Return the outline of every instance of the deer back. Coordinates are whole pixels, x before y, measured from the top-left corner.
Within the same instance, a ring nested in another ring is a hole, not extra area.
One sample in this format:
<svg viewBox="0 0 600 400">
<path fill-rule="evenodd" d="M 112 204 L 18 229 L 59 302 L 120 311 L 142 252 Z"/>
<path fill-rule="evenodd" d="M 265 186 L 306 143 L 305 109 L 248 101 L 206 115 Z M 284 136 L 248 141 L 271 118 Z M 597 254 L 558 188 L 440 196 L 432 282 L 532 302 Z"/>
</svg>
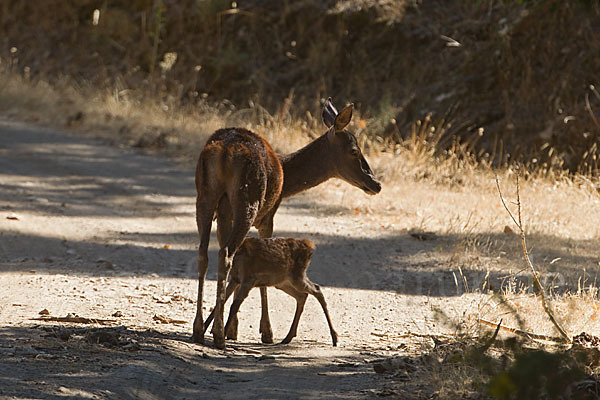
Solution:
<svg viewBox="0 0 600 400">
<path fill-rule="evenodd" d="M 226 194 L 231 200 L 235 198 L 241 201 L 248 199 L 259 199 L 259 211 L 255 220 L 259 220 L 265 215 L 278 203 L 283 183 L 283 172 L 280 160 L 267 142 L 260 136 L 248 130 L 240 128 L 218 129 L 208 140 L 201 153 L 196 173 L 196 182 L 199 194 L 202 190 Z"/>
<path fill-rule="evenodd" d="M 235 256 L 231 273 L 237 281 L 251 280 L 255 281 L 255 286 L 276 286 L 288 281 L 301 280 L 304 275 L 314 249 L 314 242 L 305 239 L 301 240 L 289 238 L 276 238 L 262 239 L 247 237 Z"/>
</svg>

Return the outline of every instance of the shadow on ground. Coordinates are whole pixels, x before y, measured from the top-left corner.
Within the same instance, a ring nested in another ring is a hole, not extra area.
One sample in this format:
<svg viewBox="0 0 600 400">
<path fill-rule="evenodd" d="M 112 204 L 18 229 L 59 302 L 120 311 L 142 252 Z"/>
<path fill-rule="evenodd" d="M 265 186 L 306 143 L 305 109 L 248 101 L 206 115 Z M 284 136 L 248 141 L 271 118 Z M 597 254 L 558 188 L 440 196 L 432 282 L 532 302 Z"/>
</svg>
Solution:
<svg viewBox="0 0 600 400">
<path fill-rule="evenodd" d="M 0 210 L 23 210 L 50 216 L 137 217 L 178 217 L 193 221 L 194 195 L 193 168 L 178 165 L 161 158 L 132 153 L 62 134 L 15 125 L 0 127 Z M 414 235 L 403 231 L 377 237 L 349 237 L 316 233 L 312 231 L 290 232 L 276 226 L 275 234 L 281 236 L 308 237 L 318 244 L 309 273 L 314 281 L 327 286 L 377 290 L 391 290 L 403 294 L 453 296 L 482 287 L 484 282 L 498 288 L 512 279 L 516 284 L 529 281 L 517 237 L 491 233 L 476 235 Z M 5 271 L 43 271 L 68 274 L 113 275 L 132 275 L 155 274 L 161 276 L 195 278 L 197 233 L 192 230 L 166 234 L 114 230 L 110 242 L 92 239 L 77 241 L 20 232 L 3 217 L 0 223 L 0 268 Z M 537 266 L 558 289 L 576 289 L 580 276 L 589 284 L 596 284 L 596 275 L 599 267 L 595 241 L 573 241 L 545 235 L 530 235 L 529 240 Z M 349 212 L 341 207 L 316 205 L 305 197 L 284 203 L 290 214 L 329 216 Z M 213 235 L 211 243 L 209 279 L 216 279 L 216 240 Z"/>
<path fill-rule="evenodd" d="M 184 167 L 159 157 L 151 157 L 128 150 L 126 154 L 115 148 L 99 144 L 94 141 L 69 136 L 65 134 L 22 126 L 8 126 L 1 124 L 0 132 L 0 209 L 16 209 L 51 214 L 77 216 L 133 215 L 148 210 L 160 210 L 162 215 L 180 215 L 172 200 L 185 197 L 189 203 L 195 194 L 193 167 Z M 130 203 L 139 199 L 138 209 L 122 206 L 125 198 Z"/>
<path fill-rule="evenodd" d="M 374 290 L 389 290 L 411 295 L 454 296 L 482 288 L 485 281 L 487 287 L 498 289 L 509 284 L 529 286 L 530 276 L 522 257 L 518 238 L 492 234 L 484 235 L 486 242 L 495 243 L 495 247 L 484 252 L 474 248 L 465 250 L 465 238 L 452 235 L 435 235 L 424 242 L 405 232 L 375 239 L 341 237 L 310 232 L 296 233 L 277 231 L 278 236 L 308 237 L 318 244 L 308 272 L 311 279 L 324 286 Z M 76 242 L 44 237 L 3 233 L 3 244 L 11 249 L 10 256 L 0 254 L 0 265 L 3 271 L 35 271 L 52 273 L 99 276 L 135 276 L 155 274 L 162 277 L 196 278 L 196 250 L 179 249 L 196 247 L 197 234 L 193 232 L 172 234 L 126 233 L 121 239 L 134 243 L 140 239 L 158 246 L 144 246 L 133 244 L 113 245 L 88 241 Z M 591 255 L 574 255 L 570 252 L 573 241 L 544 236 L 532 235 L 528 241 L 535 249 L 532 257 L 547 286 L 553 285 L 556 291 L 577 290 L 580 277 L 588 285 L 597 285 L 598 258 Z M 208 279 L 216 280 L 217 241 L 213 234 L 209 256 L 210 261 Z M 580 241 L 576 245 L 590 254 L 595 247 L 594 241 Z M 171 248 L 158 247 L 167 242 Z M 36 254 L 35 247 L 45 250 Z"/>
<path fill-rule="evenodd" d="M 122 326 L 106 328 L 74 327 L 44 325 L 25 327 L 0 327 L 0 395 L 8 397 L 46 398 L 50 397 L 85 398 L 96 396 L 104 398 L 234 398 L 244 392 L 247 399 L 304 398 L 362 398 L 376 384 L 372 366 L 357 354 L 341 350 L 333 358 L 316 358 L 320 346 L 312 342 L 309 346 L 301 341 L 286 345 L 261 345 L 245 343 L 230 343 L 226 352 L 205 346 L 190 343 L 188 337 L 173 332 L 165 333 L 154 330 L 133 330 Z"/>
</svg>

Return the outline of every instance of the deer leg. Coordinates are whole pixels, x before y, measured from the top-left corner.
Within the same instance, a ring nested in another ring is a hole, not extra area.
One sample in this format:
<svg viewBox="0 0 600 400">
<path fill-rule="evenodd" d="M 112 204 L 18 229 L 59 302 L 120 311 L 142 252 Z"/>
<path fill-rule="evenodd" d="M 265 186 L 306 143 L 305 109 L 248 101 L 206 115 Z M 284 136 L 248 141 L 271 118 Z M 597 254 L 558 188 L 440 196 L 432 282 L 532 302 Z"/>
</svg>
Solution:
<svg viewBox="0 0 600 400">
<path fill-rule="evenodd" d="M 230 311 L 227 322 L 225 326 L 225 331 L 230 332 L 234 326 L 232 324 L 235 320 L 236 337 L 237 339 L 237 314 L 241 305 L 248 295 L 250 291 L 253 287 L 253 282 L 245 281 L 239 287 L 235 296 L 232 304 L 230 308 Z"/>
<path fill-rule="evenodd" d="M 279 288 L 290 295 L 296 299 L 297 303 L 296 309 L 292 324 L 288 333 L 284 339 L 282 340 L 281 344 L 286 344 L 290 343 L 293 338 L 297 336 L 297 330 L 299 321 L 304 309 L 305 304 L 308 294 L 301 292 L 294 288 L 289 286 L 284 286 Z"/>
<path fill-rule="evenodd" d="M 259 205 L 259 201 L 250 201 L 246 198 L 233 204 L 235 204 L 233 215 L 233 226 L 226 245 L 221 248 L 219 252 L 219 260 L 217 276 L 217 292 L 215 308 L 215 315 L 212 330 L 215 347 L 222 349 L 225 347 L 225 340 L 223 319 L 225 299 L 225 286 L 232 264 L 235 253 L 241 244 L 250 229 L 258 211 Z"/>
<path fill-rule="evenodd" d="M 204 283 L 208 267 L 208 248 L 214 208 L 208 207 L 206 203 L 197 201 L 197 223 L 200 237 L 200 241 L 198 259 L 198 286 L 197 309 L 195 319 L 193 325 L 193 330 L 192 341 L 196 343 L 204 343 L 204 332 L 205 332 L 202 313 L 203 299 L 203 293 Z"/>
<path fill-rule="evenodd" d="M 225 334 L 226 339 L 237 340 L 238 334 L 238 328 L 239 320 L 238 322 L 237 311 L 235 314 L 231 314 L 231 310 L 225 327 Z M 234 299 L 238 297 L 239 289 L 239 283 L 234 291 L 235 295 L 234 294 Z"/>
<path fill-rule="evenodd" d="M 306 278 L 304 284 L 307 292 L 311 294 L 316 297 L 319 302 L 320 303 L 326 317 L 332 339 L 333 347 L 337 346 L 337 342 L 338 338 L 337 334 L 333 327 L 325 299 L 319 285 L 313 283 Z"/>
<path fill-rule="evenodd" d="M 262 343 L 269 344 L 273 344 L 273 334 L 270 321 L 268 310 L 268 306 L 267 287 L 260 287 L 261 310 L 261 314 L 260 327 L 259 331 L 261 334 L 261 339 Z"/>
<path fill-rule="evenodd" d="M 231 234 L 233 225 L 233 220 L 231 206 L 229 200 L 227 196 L 223 196 L 220 200 L 218 204 L 217 211 L 217 237 L 220 247 L 224 247 Z"/>
<path fill-rule="evenodd" d="M 274 342 L 273 338 L 273 334 L 270 321 L 268 307 L 267 287 L 260 287 L 261 311 L 260 330 L 262 343 L 271 344 Z M 273 231 L 273 217 L 277 208 L 278 204 L 271 213 L 273 214 L 266 218 L 266 221 L 258 228 L 260 238 L 268 238 L 272 237 Z"/>
<path fill-rule="evenodd" d="M 222 247 L 219 252 L 219 259 L 217 277 L 217 288 L 216 303 L 214 309 L 214 320 L 212 330 L 214 346 L 220 349 L 225 349 L 225 340 L 224 333 L 223 318 L 225 299 L 225 286 L 229 272 L 231 268 L 234 254 L 230 254 L 230 247 Z"/>
<path fill-rule="evenodd" d="M 217 236 L 220 246 L 224 246 L 231 234 L 232 230 L 232 213 L 231 206 L 228 199 L 225 196 L 219 203 L 217 211 L 217 219 L 218 223 L 217 228 Z M 236 318 L 231 323 L 229 330 L 225 332 L 226 339 L 237 339 L 238 322 L 236 314 Z M 231 294 L 226 294 L 226 302 Z M 239 286 L 239 281 L 236 288 L 236 290 Z M 227 290 L 229 290 L 229 285 Z"/>
<path fill-rule="evenodd" d="M 225 301 L 229 300 L 228 299 L 231 295 L 233 293 L 237 290 L 239 286 L 239 282 L 238 282 L 231 280 L 228 285 L 226 289 Z M 215 312 L 214 307 L 212 311 L 204 323 L 204 333 L 210 325 L 214 318 L 214 314 Z"/>
</svg>

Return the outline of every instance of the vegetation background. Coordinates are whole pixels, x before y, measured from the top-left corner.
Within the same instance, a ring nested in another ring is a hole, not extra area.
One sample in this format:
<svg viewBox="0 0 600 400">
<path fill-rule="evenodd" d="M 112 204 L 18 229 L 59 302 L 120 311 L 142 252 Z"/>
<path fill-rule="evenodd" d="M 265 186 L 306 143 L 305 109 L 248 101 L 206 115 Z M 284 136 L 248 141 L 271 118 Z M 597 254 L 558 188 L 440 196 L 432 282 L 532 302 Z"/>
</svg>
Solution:
<svg viewBox="0 0 600 400">
<path fill-rule="evenodd" d="M 320 124 L 317 117 L 323 100 L 331 95 L 339 103 L 354 101 L 363 119 L 364 133 L 374 140 L 400 143 L 410 135 L 413 123 L 429 117 L 445 132 L 437 134 L 436 151 L 443 152 L 462 142 L 463 150 L 495 166 L 515 160 L 524 161 L 541 170 L 566 170 L 597 175 L 600 96 L 595 86 L 600 65 L 600 7 L 597 1 L 401 0 L 310 0 L 288 1 L 242 0 L 150 0 L 0 1 L 0 68 L 31 82 L 45 81 L 55 88 L 67 82 L 81 91 L 101 88 L 121 102 L 138 104 L 157 101 L 165 114 L 183 106 L 205 110 L 208 105 L 228 114 L 236 111 L 249 122 L 263 121 L 266 115 L 307 123 L 312 128 Z M 68 117 L 72 119 L 85 106 L 73 103 Z"/>
</svg>

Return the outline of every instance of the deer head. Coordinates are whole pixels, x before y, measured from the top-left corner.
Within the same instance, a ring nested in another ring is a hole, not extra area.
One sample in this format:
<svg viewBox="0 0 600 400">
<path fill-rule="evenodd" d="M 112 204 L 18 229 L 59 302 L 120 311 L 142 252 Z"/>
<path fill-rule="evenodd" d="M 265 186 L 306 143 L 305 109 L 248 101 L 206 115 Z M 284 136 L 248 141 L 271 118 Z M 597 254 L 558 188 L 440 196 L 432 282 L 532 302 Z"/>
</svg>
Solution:
<svg viewBox="0 0 600 400">
<path fill-rule="evenodd" d="M 381 183 L 375 179 L 373 172 L 365 159 L 353 133 L 345 129 L 350 122 L 352 117 L 353 104 L 347 105 L 338 114 L 329 97 L 325 104 L 322 113 L 322 117 L 324 124 L 330 129 L 326 133 L 330 147 L 329 154 L 336 168 L 335 176 L 362 190 L 366 193 L 372 195 L 379 193 L 381 189 Z"/>
</svg>

